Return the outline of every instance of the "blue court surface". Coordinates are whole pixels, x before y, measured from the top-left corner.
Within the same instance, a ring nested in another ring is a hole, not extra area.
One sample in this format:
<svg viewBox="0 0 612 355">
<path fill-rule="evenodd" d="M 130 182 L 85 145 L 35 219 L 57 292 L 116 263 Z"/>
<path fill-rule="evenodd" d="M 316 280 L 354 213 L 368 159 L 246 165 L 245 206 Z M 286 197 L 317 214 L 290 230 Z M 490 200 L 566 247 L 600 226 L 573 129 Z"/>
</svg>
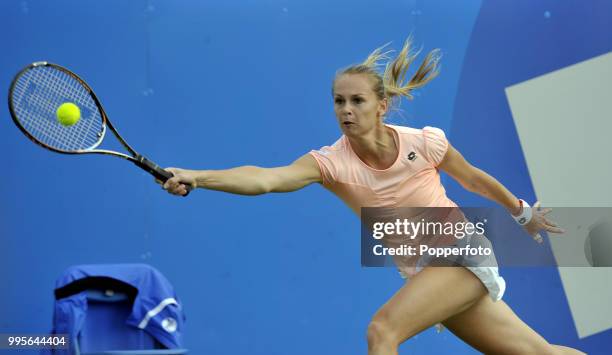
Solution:
<svg viewBox="0 0 612 355">
<path fill-rule="evenodd" d="M 559 107 L 585 105 L 586 114 L 537 134 L 533 139 L 526 133 L 537 119 L 522 113 L 529 97 L 547 100 L 548 91 L 530 85 L 577 68 L 600 78 L 612 77 L 612 2 L 605 0 L 480 1 L 424 0 L 203 1 L 135 0 L 78 1 L 4 0 L 0 2 L 0 96 L 6 97 L 13 76 L 28 63 L 44 60 L 70 68 L 92 86 L 117 130 L 138 151 L 165 167 L 221 169 L 244 165 L 269 167 L 286 165 L 307 152 L 335 142 L 341 134 L 334 116 L 330 85 L 337 70 L 363 60 L 374 49 L 386 43 L 398 50 L 410 33 L 423 54 L 441 48 L 441 74 L 390 117 L 390 123 L 414 127 L 433 126 L 443 129 L 450 141 L 469 161 L 497 178 L 515 194 L 532 201 L 556 194 L 546 187 L 554 186 L 576 198 L 559 198 L 561 206 L 612 206 L 612 196 L 601 176 L 612 176 L 611 167 L 604 161 L 591 165 L 593 180 L 578 183 L 581 159 L 570 159 L 563 168 L 538 157 L 542 149 L 563 141 L 588 156 L 597 142 L 598 154 L 609 157 L 610 147 L 594 136 L 609 138 L 611 82 L 580 82 L 581 76 L 562 76 L 568 94 L 554 98 L 543 108 Z M 365 268 L 360 266 L 360 220 L 337 198 L 316 183 L 295 193 L 248 197 L 198 189 L 184 199 L 169 195 L 148 174 L 119 159 L 104 156 L 55 154 L 31 143 L 13 124 L 7 105 L 0 113 L 0 146 L 4 175 L 0 190 L 0 333 L 47 334 L 52 329 L 55 281 L 69 266 L 84 264 L 144 263 L 159 269 L 175 289 L 186 316 L 182 337 L 190 354 L 308 355 L 317 354 L 367 354 L 366 329 L 373 314 L 404 283 L 394 268 Z M 612 353 L 612 321 L 595 317 L 610 308 L 585 300 L 568 272 L 554 267 L 499 268 L 508 285 L 504 299 L 523 320 L 550 342 L 575 347 L 592 355 Z M 439 335 L 432 327 L 401 345 L 400 354 L 478 354 L 446 329 Z M 492 206 L 492 202 L 466 191 L 445 174 L 442 178 L 450 198 L 464 206 Z M 611 300 L 612 269 L 599 268 L 596 276 L 586 273 L 578 279 L 593 279 L 587 291 Z M 595 188 L 594 199 L 580 199 L 583 188 Z M 103 146 L 121 149 L 109 132 Z M 0 354 L 27 353 L 4 349 Z"/>
</svg>

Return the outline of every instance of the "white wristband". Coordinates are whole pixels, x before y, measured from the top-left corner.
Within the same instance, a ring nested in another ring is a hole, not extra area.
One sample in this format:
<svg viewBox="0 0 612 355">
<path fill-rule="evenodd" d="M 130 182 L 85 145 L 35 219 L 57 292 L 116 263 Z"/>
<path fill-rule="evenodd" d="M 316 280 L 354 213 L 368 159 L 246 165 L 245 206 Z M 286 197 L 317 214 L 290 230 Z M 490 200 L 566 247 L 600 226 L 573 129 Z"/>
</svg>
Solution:
<svg viewBox="0 0 612 355">
<path fill-rule="evenodd" d="M 532 217 L 532 210 L 527 202 L 521 199 L 519 199 L 519 201 L 521 205 L 521 214 L 518 216 L 511 215 L 519 225 L 525 225 L 529 223 L 531 221 Z"/>
</svg>

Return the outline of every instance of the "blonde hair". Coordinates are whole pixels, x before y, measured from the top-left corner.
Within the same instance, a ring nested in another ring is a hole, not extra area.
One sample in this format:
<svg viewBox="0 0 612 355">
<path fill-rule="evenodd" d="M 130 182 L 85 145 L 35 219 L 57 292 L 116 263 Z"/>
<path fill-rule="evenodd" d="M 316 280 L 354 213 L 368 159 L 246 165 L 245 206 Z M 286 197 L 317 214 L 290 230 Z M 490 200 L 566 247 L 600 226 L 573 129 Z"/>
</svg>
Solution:
<svg viewBox="0 0 612 355">
<path fill-rule="evenodd" d="M 373 83 L 373 89 L 379 100 L 388 98 L 390 107 L 403 96 L 411 100 L 413 99 L 412 91 L 422 87 L 435 78 L 439 73 L 439 62 L 441 57 L 439 49 L 435 49 L 429 52 L 415 73 L 408 82 L 405 82 L 407 72 L 421 51 L 412 52 L 412 35 L 405 42 L 403 47 L 396 57 L 392 59 L 388 56 L 393 50 L 382 52 L 388 43 L 374 50 L 362 63 L 350 66 L 339 71 L 336 75 L 332 84 L 332 95 L 334 84 L 338 77 L 349 74 L 362 74 L 371 78 Z M 384 71 L 381 75 L 377 70 L 381 61 L 387 61 Z"/>
</svg>

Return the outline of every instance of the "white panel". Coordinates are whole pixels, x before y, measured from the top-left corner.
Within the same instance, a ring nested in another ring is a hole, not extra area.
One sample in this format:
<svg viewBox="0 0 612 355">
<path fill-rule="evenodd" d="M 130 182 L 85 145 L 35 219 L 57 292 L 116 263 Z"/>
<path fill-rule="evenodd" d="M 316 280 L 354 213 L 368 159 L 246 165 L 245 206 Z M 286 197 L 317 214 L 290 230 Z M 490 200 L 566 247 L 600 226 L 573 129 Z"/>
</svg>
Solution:
<svg viewBox="0 0 612 355">
<path fill-rule="evenodd" d="M 612 52 L 506 88 L 506 93 L 535 191 L 538 198 L 544 205 L 569 207 L 576 206 L 603 207 L 612 205 L 612 146 L 611 142 L 612 124 Z M 583 337 L 612 328 L 612 268 L 578 268 L 560 267 L 559 271 L 579 337 Z M 566 235 L 552 238 L 553 253 L 561 265 L 569 255 L 563 255 L 562 250 L 568 250 L 566 243 L 574 244 L 575 249 L 583 247 L 589 226 L 602 216 L 592 215 L 592 221 L 575 221 Z M 558 209 L 557 219 L 568 221 L 569 216 L 560 216 L 565 212 Z"/>
</svg>

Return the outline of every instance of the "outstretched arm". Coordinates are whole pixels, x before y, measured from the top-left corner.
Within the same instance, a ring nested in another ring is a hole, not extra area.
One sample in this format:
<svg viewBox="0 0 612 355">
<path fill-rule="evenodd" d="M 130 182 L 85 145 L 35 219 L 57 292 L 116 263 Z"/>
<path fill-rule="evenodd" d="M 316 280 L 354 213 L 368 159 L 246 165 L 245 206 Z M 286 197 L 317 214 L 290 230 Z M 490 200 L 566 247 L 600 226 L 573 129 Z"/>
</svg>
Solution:
<svg viewBox="0 0 612 355">
<path fill-rule="evenodd" d="M 484 197 L 494 201 L 503 206 L 512 214 L 516 216 L 522 212 L 522 207 L 519 202 L 518 198 L 514 195 L 496 179 L 480 169 L 473 166 L 453 147 L 449 145 L 448 150 L 438 168 L 444 171 L 452 177 L 467 190 L 478 194 Z M 532 221 L 525 225 L 525 229 L 540 243 L 542 240 L 538 233 L 541 230 L 554 233 L 561 233 L 565 232 L 553 222 L 544 217 L 552 209 L 540 209 L 538 203 L 534 205 Z"/>
<path fill-rule="evenodd" d="M 199 188 L 215 190 L 244 195 L 257 195 L 272 192 L 289 192 L 297 190 L 315 182 L 321 182 L 321 177 L 317 162 L 310 154 L 306 154 L 289 165 L 272 168 L 265 168 L 254 166 L 244 166 L 223 170 L 190 170 L 171 168 L 166 169 L 175 175 L 170 179 L 162 186 L 169 192 L 176 195 L 185 195 L 188 190 Z"/>
<path fill-rule="evenodd" d="M 449 144 L 448 150 L 438 167 L 452 177 L 468 191 L 476 193 L 484 197 L 494 201 L 503 206 L 512 214 L 518 215 L 521 207 L 517 197 L 512 194 L 509 190 L 493 177 L 482 170 L 472 165 L 453 147 Z"/>
</svg>

